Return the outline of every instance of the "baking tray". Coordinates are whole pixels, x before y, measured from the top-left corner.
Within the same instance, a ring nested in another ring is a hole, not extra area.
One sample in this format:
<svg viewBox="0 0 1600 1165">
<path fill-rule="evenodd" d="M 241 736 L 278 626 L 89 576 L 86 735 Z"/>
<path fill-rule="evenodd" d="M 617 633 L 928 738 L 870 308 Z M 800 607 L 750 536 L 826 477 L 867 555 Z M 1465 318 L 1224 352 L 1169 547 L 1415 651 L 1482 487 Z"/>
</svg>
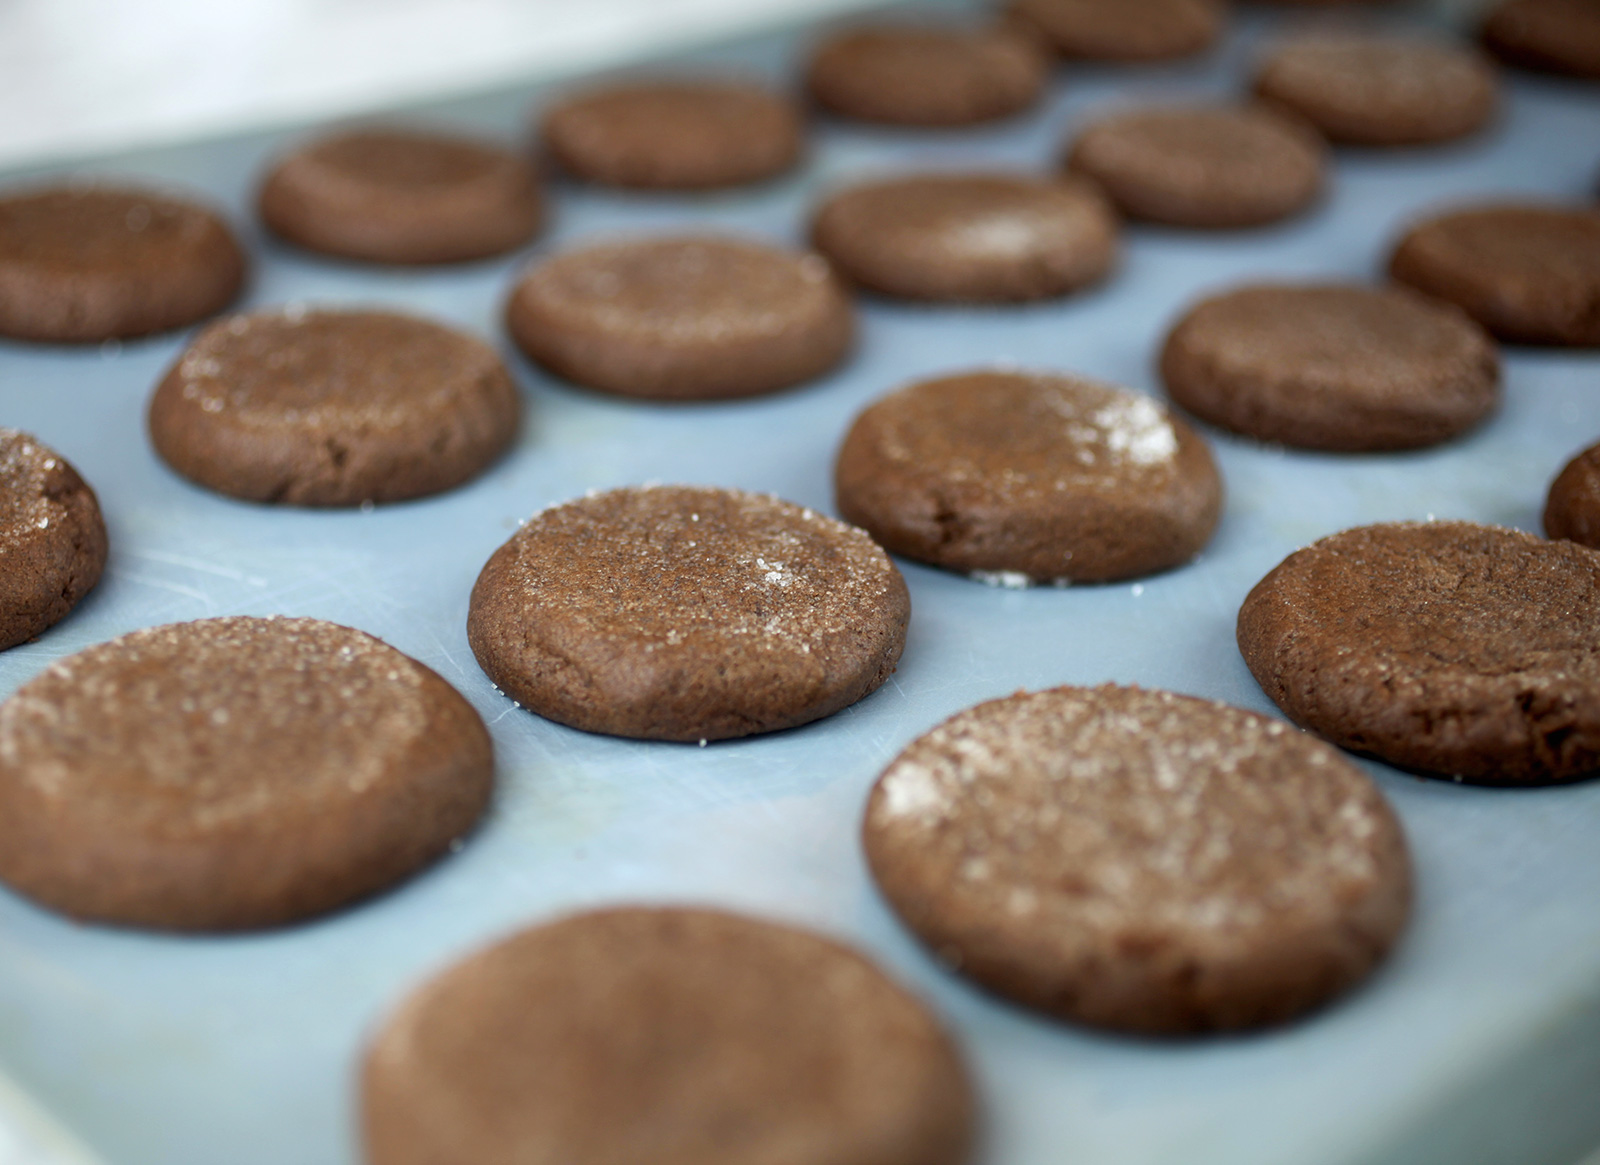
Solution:
<svg viewBox="0 0 1600 1165">
<path fill-rule="evenodd" d="M 1600 355 L 1508 349 L 1504 409 L 1480 431 L 1444 449 L 1378 456 L 1330 456 L 1271 449 L 1212 433 L 1229 498 L 1217 538 L 1193 566 L 1133 584 L 1007 592 L 904 562 L 915 610 L 901 670 L 880 692 L 822 723 L 704 749 L 588 736 L 536 718 L 497 694 L 475 665 L 463 633 L 469 590 L 487 555 L 536 509 L 591 489 L 651 480 L 739 485 L 831 511 L 831 459 L 849 419 L 871 399 L 918 377 L 997 363 L 1074 371 L 1156 392 L 1152 355 L 1168 323 L 1197 294 L 1248 278 L 1373 278 L 1400 224 L 1432 205 L 1493 194 L 1586 199 L 1600 155 L 1600 90 L 1517 75 L 1498 129 L 1464 145 L 1396 153 L 1341 152 L 1330 198 L 1308 217 L 1280 227 L 1224 235 L 1131 228 L 1121 273 L 1103 289 L 1059 302 L 1000 310 L 916 307 L 864 299 L 860 350 L 846 369 L 801 390 L 748 402 L 667 407 L 609 399 L 561 385 L 510 354 L 498 317 L 521 257 L 444 270 L 389 271 L 311 258 L 262 238 L 247 207 L 261 165 L 294 134 L 255 135 L 96 161 L 82 169 L 198 188 L 229 208 L 259 260 L 248 303 L 380 304 L 439 317 L 506 347 L 531 414 L 515 451 L 479 481 L 445 496 L 360 513 L 271 509 L 214 497 L 167 472 L 144 439 L 144 402 L 185 336 L 75 350 L 0 344 L 0 421 L 32 431 L 69 457 L 100 492 L 113 544 L 107 577 L 75 614 L 34 643 L 0 654 L 0 695 L 61 656 L 141 626 L 229 613 L 313 615 L 369 630 L 437 669 L 482 711 L 497 744 L 499 791 L 491 816 L 460 852 L 381 898 L 312 924 L 247 937 L 178 937 L 75 925 L 0 891 L 0 1056 L 22 1089 L 105 1161 L 123 1165 L 349 1165 L 359 1157 L 352 1119 L 353 1067 L 367 1032 L 407 989 L 454 958 L 512 929 L 591 905 L 637 900 L 715 903 L 813 927 L 854 943 L 933 1002 L 967 1049 L 982 1096 L 984 1165 L 1512 1165 L 1569 1165 L 1600 1137 L 1600 783 L 1540 791 L 1474 790 L 1367 765 L 1402 816 L 1414 847 L 1420 895 L 1414 923 L 1390 961 L 1358 992 L 1306 1022 L 1258 1036 L 1166 1043 L 1113 1038 L 1046 1021 L 986 997 L 939 969 L 898 927 L 871 887 L 856 840 L 869 783 L 902 745 L 957 709 L 1019 688 L 1115 680 L 1193 693 L 1271 712 L 1233 646 L 1234 614 L 1251 584 L 1295 547 L 1352 524 L 1435 515 L 1536 528 L 1547 482 L 1573 451 L 1600 436 Z M 636 196 L 557 184 L 542 253 L 597 234 L 710 228 L 794 242 L 819 195 L 852 177 L 904 168 L 1051 166 L 1064 133 L 1109 102 L 1225 95 L 1238 86 L 1251 44 L 1275 19 L 1257 12 L 1208 60 L 1155 69 L 1063 68 L 1043 109 L 994 129 L 923 134 L 819 123 L 809 164 L 795 178 L 712 197 Z M 432 120 L 514 139 L 543 95 L 530 87 L 425 109 Z M 729 68 L 786 81 L 805 34 L 792 33 L 706 51 L 671 68 Z"/>
</svg>

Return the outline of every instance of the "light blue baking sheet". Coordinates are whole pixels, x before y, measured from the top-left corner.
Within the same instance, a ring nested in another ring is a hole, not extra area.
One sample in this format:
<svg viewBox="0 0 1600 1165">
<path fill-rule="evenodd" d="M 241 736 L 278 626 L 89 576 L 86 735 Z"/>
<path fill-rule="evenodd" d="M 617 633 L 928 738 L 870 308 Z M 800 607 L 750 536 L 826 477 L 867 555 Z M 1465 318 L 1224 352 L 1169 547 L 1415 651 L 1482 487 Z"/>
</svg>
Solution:
<svg viewBox="0 0 1600 1165">
<path fill-rule="evenodd" d="M 1571 453 L 1600 437 L 1600 353 L 1508 350 L 1505 407 L 1484 429 L 1445 449 L 1389 456 L 1328 456 L 1271 449 L 1212 433 L 1229 492 L 1216 540 L 1193 566 L 1138 584 L 1009 592 L 905 563 L 915 608 L 906 655 L 892 683 L 854 708 L 805 729 L 700 749 L 584 736 L 510 706 L 475 667 L 463 630 L 469 590 L 486 556 L 534 510 L 590 489 L 651 480 L 763 489 L 829 511 L 831 458 L 849 419 L 871 399 L 919 377 L 998 363 L 1080 372 L 1158 393 L 1152 358 L 1167 325 L 1197 295 L 1244 279 L 1373 279 L 1400 224 L 1434 205 L 1489 196 L 1588 199 L 1600 164 L 1600 86 L 1515 76 L 1497 129 L 1467 144 L 1399 153 L 1341 152 L 1327 202 L 1290 225 L 1227 235 L 1130 228 L 1122 271 L 1107 287 L 1066 301 L 1001 310 L 862 303 L 861 349 L 843 371 L 798 391 L 745 403 L 662 407 L 607 399 L 556 383 L 509 352 L 531 414 L 515 451 L 479 481 L 443 497 L 361 513 L 267 509 L 210 495 L 167 472 L 144 439 L 144 402 L 186 337 L 68 350 L 0 343 L 0 423 L 28 429 L 68 456 L 100 493 L 113 545 L 106 579 L 74 615 L 37 641 L 0 655 L 0 693 L 9 692 L 53 659 L 141 626 L 226 613 L 312 615 L 367 629 L 437 669 L 481 709 L 497 743 L 499 792 L 491 817 L 460 853 L 382 898 L 310 925 L 238 938 L 171 937 L 73 925 L 0 890 L 0 1061 L 43 1108 L 114 1165 L 349 1165 L 356 1160 L 352 1070 L 365 1034 L 410 985 L 469 950 L 512 929 L 590 905 L 635 900 L 713 902 L 811 926 L 855 943 L 933 1001 L 968 1050 L 983 1097 L 984 1165 L 1567 1165 L 1600 1140 L 1600 783 L 1542 791 L 1484 791 L 1369 767 L 1405 819 L 1421 888 L 1415 922 L 1392 959 L 1362 990 L 1310 1021 L 1256 1037 L 1167 1044 L 1114 1039 L 1045 1021 L 985 997 L 942 971 L 903 934 L 871 888 L 856 841 L 865 791 L 902 745 L 957 709 L 1019 688 L 1116 680 L 1195 693 L 1270 712 L 1233 646 L 1234 613 L 1251 584 L 1296 546 L 1356 523 L 1437 515 L 1537 528 L 1547 483 Z M 1228 95 L 1269 16 L 1254 14 L 1221 54 L 1159 69 L 1061 68 L 1044 109 L 995 129 L 924 134 L 819 123 L 808 166 L 781 183 L 715 196 L 635 196 L 557 184 L 540 254 L 598 234 L 710 228 L 795 243 L 818 196 L 846 179 L 903 168 L 1052 166 L 1064 135 L 1109 103 Z M 255 136 L 117 158 L 77 169 L 198 188 L 229 208 L 260 260 L 247 304 L 379 304 L 434 316 L 507 345 L 498 322 L 507 287 L 526 256 L 454 269 L 391 272 L 315 259 L 263 239 L 247 208 L 256 175 L 292 135 Z M 531 88 L 428 109 L 434 120 L 517 139 L 540 97 Z M 707 52 L 683 67 L 726 66 L 783 80 L 807 33 Z"/>
</svg>

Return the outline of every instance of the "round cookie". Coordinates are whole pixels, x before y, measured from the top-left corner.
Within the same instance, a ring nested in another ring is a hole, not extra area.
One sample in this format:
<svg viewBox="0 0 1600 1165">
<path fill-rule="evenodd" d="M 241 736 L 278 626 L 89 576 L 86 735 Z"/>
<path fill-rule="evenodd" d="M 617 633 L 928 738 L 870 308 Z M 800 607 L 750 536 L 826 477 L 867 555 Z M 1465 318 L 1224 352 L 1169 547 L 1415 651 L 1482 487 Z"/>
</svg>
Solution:
<svg viewBox="0 0 1600 1165">
<path fill-rule="evenodd" d="M 1093 185 L 1072 178 L 1050 181 L 1013 176 L 974 175 L 923 175 L 862 184 L 837 193 L 820 208 L 812 227 L 812 244 L 854 282 L 886 295 L 936 301 L 1009 302 L 1059 296 L 1103 279 L 1116 265 L 1118 250 L 1116 214 Z"/>
<path fill-rule="evenodd" d="M 259 192 L 259 209 L 266 226 L 283 238 L 309 250 L 352 259 L 391 264 L 429 264 L 461 262 L 502 254 L 525 244 L 537 231 L 543 214 L 536 173 L 530 161 L 496 146 L 456 136 L 412 130 L 374 128 L 334 133 L 305 144 L 273 165 Z"/>
<path fill-rule="evenodd" d="M 1131 63 L 1171 59 L 1198 54 L 1214 45 L 1225 24 L 1225 8 L 1218 0 L 1013 0 L 1007 10 L 1010 17 L 1035 30 L 1064 57 Z"/>
<path fill-rule="evenodd" d="M 32 639 L 65 617 L 99 581 L 107 556 L 107 534 L 95 494 L 66 460 L 25 432 L 0 427 L 0 651 Z"/>
<path fill-rule="evenodd" d="M 1382 524 L 1343 531 L 1291 555 L 1252 589 L 1238 616 L 1238 642 L 1245 661 L 1263 689 L 1293 720 L 1343 747 L 1370 754 L 1403 768 L 1482 784 L 1541 785 L 1585 777 L 1600 769 L 1600 655 L 1595 652 L 1595 628 L 1600 625 L 1600 553 L 1569 542 L 1549 542 L 1518 531 L 1463 522 Z"/>
<path fill-rule="evenodd" d="M 1001 584 L 1021 586 L 1043 581 L 1099 582 L 1149 574 L 1183 564 L 1200 551 L 1217 526 L 1222 506 L 1222 483 L 1206 445 L 1189 427 L 1143 395 L 1075 377 L 980 371 L 916 384 L 875 402 L 856 419 L 842 445 L 835 468 L 836 503 L 843 518 L 861 526 L 889 551 Z"/>
<path fill-rule="evenodd" d="M 224 220 L 203 207 L 143 190 L 98 186 L 33 189 L 0 197 L 0 335 L 32 341 L 81 343 L 133 337 L 181 327 L 222 310 L 240 293 L 248 261 Z"/>
<path fill-rule="evenodd" d="M 881 775 L 869 798 L 862 835 L 872 876 L 903 922 L 946 964 L 993 992 L 1061 1018 L 1126 1032 L 1162 1035 L 1245 1029 L 1284 1022 L 1330 1001 L 1365 977 L 1389 950 L 1407 921 L 1411 898 L 1410 864 L 1401 825 L 1371 781 L 1332 748 L 1277 721 L 1230 706 L 1166 692 L 1108 685 L 1017 694 L 963 711 L 909 745 Z"/>
<path fill-rule="evenodd" d="M 1503 0 L 1488 13 L 1481 28 L 1481 37 L 1487 48 L 1508 63 L 1525 68 L 1600 80 L 1600 7 L 1588 0 Z"/>
<path fill-rule="evenodd" d="M 1600 443 L 1584 450 L 1568 463 L 1552 484 L 1543 516 L 1543 526 L 1549 538 L 1570 540 L 1600 550 Z"/>
<path fill-rule="evenodd" d="M 1411 37 L 1325 33 L 1299 36 L 1280 45 L 1265 58 L 1255 77 L 1255 94 L 1303 117 L 1334 142 L 1378 146 L 1418 145 L 1456 139 L 1482 128 L 1493 117 L 1498 99 L 1498 82 L 1492 65 L 1477 52 L 1445 42 Z"/>
<path fill-rule="evenodd" d="M 177 473 L 209 489 L 246 500 L 308 506 L 348 506 L 413 498 L 447 490 L 477 476 L 515 441 L 521 405 L 515 384 L 494 350 L 475 338 L 421 319 L 382 312 L 289 309 L 235 316 L 210 325 L 192 343 L 158 386 L 149 405 L 149 431 L 157 452 Z"/>
<path fill-rule="evenodd" d="M 361 1088 L 367 1159 L 372 1165 L 427 1165 L 448 1160 L 490 1165 L 536 1162 L 649 1162 L 653 1165 L 965 1165 L 973 1141 L 974 1100 L 956 1049 L 925 1007 L 858 954 L 829 940 L 791 928 L 706 909 L 630 907 L 583 913 L 521 932 L 453 966 L 414 992 L 386 1022 L 366 1055 Z"/>
<path fill-rule="evenodd" d="M 1261 106 L 1136 109 L 1103 117 L 1084 128 L 1068 155 L 1068 168 L 1096 180 L 1120 209 L 1131 218 L 1185 227 L 1232 228 L 1260 225 L 1289 217 L 1311 206 L 1323 189 L 1326 148 L 1312 130 Z"/>
<path fill-rule="evenodd" d="M 674 486 L 619 489 L 579 499 L 538 513 L 489 559 L 472 592 L 467 635 L 480 665 L 502 691 L 535 713 L 579 729 L 635 738 L 691 742 L 736 737 L 797 726 L 831 714 L 875 691 L 892 673 L 903 649 L 911 605 L 905 583 L 887 555 L 860 530 L 777 498 L 733 490 Z"/>
<path fill-rule="evenodd" d="M 1388 264 L 1391 277 L 1435 297 L 1457 304 L 1496 336 L 1512 343 L 1576 346 L 1600 346 L 1600 210 L 1533 205 L 1503 204 L 1468 208 L 1431 218 L 1412 227 L 1399 242 Z"/>
<path fill-rule="evenodd" d="M 774 177 L 792 168 L 800 158 L 803 140 L 802 118 L 793 103 L 758 86 L 740 83 L 681 81 L 620 86 L 573 97 L 556 106 L 544 118 L 541 134 L 546 151 L 571 175 L 590 182 L 623 187 L 666 189 L 700 189 L 740 185 Z"/>
<path fill-rule="evenodd" d="M 1161 373 L 1173 401 L 1204 421 L 1262 440 L 1308 449 L 1356 452 L 1417 448 L 1449 440 L 1476 425 L 1496 407 L 1501 392 L 1496 346 L 1483 330 L 1458 309 L 1401 288 L 1374 289 L 1341 285 L 1258 285 L 1211 297 L 1190 310 L 1168 335 L 1161 357 Z"/>
<path fill-rule="evenodd" d="M 844 360 L 854 340 L 854 316 L 848 299 L 824 258 L 733 239 L 690 236 L 594 244 L 533 264 L 514 289 L 507 306 L 507 324 L 514 340 L 527 356 L 559 376 L 584 386 L 622 395 L 657 399 L 704 400 L 749 396 L 780 390 L 820 376 Z"/>
<path fill-rule="evenodd" d="M 1048 77 L 1045 58 L 1034 40 L 1002 28 L 975 30 L 909 25 L 883 25 L 847 31 L 828 39 L 814 52 L 807 70 L 807 86 L 814 101 L 835 114 L 864 121 L 917 126 L 961 126 L 1009 117 L 1035 105 Z"/>
<path fill-rule="evenodd" d="M 331 910 L 383 889 L 439 856 L 475 824 L 490 797 L 492 744 L 477 712 L 434 672 L 363 632 L 311 619 L 232 617 L 140 630 L 57 661 L 0 706 L 0 881 L 50 908 L 79 919 L 180 930 L 226 930 L 279 925 Z"/>
</svg>

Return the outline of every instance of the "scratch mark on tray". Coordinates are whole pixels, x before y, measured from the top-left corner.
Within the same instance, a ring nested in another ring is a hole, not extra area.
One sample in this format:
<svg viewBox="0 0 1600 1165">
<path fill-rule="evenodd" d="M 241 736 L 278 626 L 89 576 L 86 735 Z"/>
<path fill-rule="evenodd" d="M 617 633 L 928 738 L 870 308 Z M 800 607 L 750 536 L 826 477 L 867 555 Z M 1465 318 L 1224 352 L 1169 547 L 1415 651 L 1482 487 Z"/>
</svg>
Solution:
<svg viewBox="0 0 1600 1165">
<path fill-rule="evenodd" d="M 111 572 L 116 578 L 140 585 L 144 585 L 182 595 L 205 603 L 209 606 L 211 601 L 209 595 L 204 591 L 159 579 L 153 578 L 119 569 L 115 569 Z"/>
<path fill-rule="evenodd" d="M 243 581 L 252 586 L 263 587 L 267 585 L 267 580 L 230 567 L 221 566 L 185 556 L 146 550 L 135 550 L 127 552 L 129 556 L 169 565 L 177 566 L 236 581 Z"/>
</svg>

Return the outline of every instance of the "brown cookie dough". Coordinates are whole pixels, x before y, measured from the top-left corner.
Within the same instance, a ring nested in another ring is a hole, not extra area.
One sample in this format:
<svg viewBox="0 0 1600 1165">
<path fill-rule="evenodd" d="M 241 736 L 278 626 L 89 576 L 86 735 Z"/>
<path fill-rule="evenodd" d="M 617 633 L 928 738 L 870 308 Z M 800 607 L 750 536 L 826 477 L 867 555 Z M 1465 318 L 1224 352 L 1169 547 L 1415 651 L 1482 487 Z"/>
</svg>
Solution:
<svg viewBox="0 0 1600 1165">
<path fill-rule="evenodd" d="M 273 165 L 259 192 L 259 210 L 266 225 L 283 238 L 309 250 L 352 259 L 393 264 L 429 264 L 461 262 L 502 254 L 525 244 L 537 231 L 543 214 L 536 174 L 531 161 L 488 143 L 436 132 L 377 128 L 334 133 L 305 144 Z"/>
<path fill-rule="evenodd" d="M 1218 0 L 1013 0 L 1007 10 L 1011 18 L 1036 30 L 1064 57 L 1123 62 L 1155 61 L 1190 56 L 1210 48 L 1218 40 L 1225 23 L 1225 8 Z"/>
<path fill-rule="evenodd" d="M 559 505 L 536 515 L 489 559 L 473 590 L 467 632 L 479 664 L 500 689 L 535 713 L 579 729 L 628 737 L 690 742 L 743 736 L 801 725 L 836 712 L 876 690 L 893 672 L 904 645 L 910 607 L 906 585 L 886 554 L 860 530 L 777 498 L 724 489 L 673 486 L 619 489 Z"/>
<path fill-rule="evenodd" d="M 1008 117 L 1034 106 L 1042 93 L 1047 75 L 1046 59 L 1034 40 L 1002 28 L 975 30 L 912 25 L 882 25 L 847 31 L 825 41 L 812 56 L 807 71 L 807 86 L 815 102 L 837 115 L 866 121 L 918 126 L 960 126 Z"/>
<path fill-rule="evenodd" d="M 851 280 L 880 293 L 914 299 L 977 302 L 1010 302 L 1062 295 L 1103 279 L 1116 265 L 1118 250 L 1116 213 L 1092 184 L 1071 178 L 1051 181 L 1014 176 L 974 174 L 915 176 L 857 185 L 831 197 L 818 211 L 812 227 L 812 243 Z"/>
<path fill-rule="evenodd" d="M 1299 36 L 1280 45 L 1265 58 L 1255 78 L 1255 94 L 1303 117 L 1334 142 L 1378 146 L 1418 145 L 1456 139 L 1480 129 L 1494 116 L 1498 98 L 1498 83 L 1493 65 L 1473 49 L 1413 37 L 1324 33 Z"/>
<path fill-rule="evenodd" d="M 703 400 L 750 396 L 786 388 L 822 375 L 844 360 L 854 340 L 854 316 L 848 299 L 824 258 L 734 239 L 690 236 L 591 245 L 533 264 L 514 289 L 507 306 L 507 325 L 525 355 L 559 376 L 584 386 L 622 395 L 658 399 Z"/>
<path fill-rule="evenodd" d="M 1600 7 L 1591 0 L 1503 0 L 1490 11 L 1480 30 L 1485 46 L 1507 63 L 1530 69 L 1600 80 Z"/>
<path fill-rule="evenodd" d="M 791 101 L 752 84 L 702 81 L 680 81 L 618 86 L 570 98 L 553 108 L 544 118 L 541 137 L 548 152 L 571 176 L 601 184 L 635 188 L 696 189 L 740 185 L 778 176 L 796 165 L 802 152 L 803 131 L 800 113 Z"/>
<path fill-rule="evenodd" d="M 1109 685 L 1022 693 L 967 709 L 910 744 L 881 775 L 868 803 L 862 835 L 871 872 L 891 906 L 929 948 L 957 971 L 996 993 L 1065 1019 L 1130 1032 L 1167 1035 L 1258 1027 L 1283 1022 L 1326 1003 L 1364 978 L 1392 947 L 1408 916 L 1411 896 L 1410 862 L 1400 824 L 1370 780 L 1329 746 L 1262 715 L 1192 697 Z"/>
<path fill-rule="evenodd" d="M 1198 107 L 1141 109 L 1105 116 L 1085 127 L 1066 159 L 1071 170 L 1096 180 L 1120 209 L 1131 218 L 1186 227 L 1233 228 L 1271 223 L 1307 209 L 1323 189 L 1326 147 L 1311 129 L 1261 106 Z"/>
<path fill-rule="evenodd" d="M 1412 770 L 1484 784 L 1537 785 L 1577 779 L 1600 770 L 1600 660 L 1595 631 L 1600 624 L 1600 553 L 1569 542 L 1549 542 L 1518 531 L 1463 522 L 1382 524 L 1343 531 L 1291 555 L 1254 587 L 1239 613 L 1238 640 L 1244 659 L 1267 694 L 1294 720 L 1337 744 Z"/>
<path fill-rule="evenodd" d="M 1543 526 L 1549 538 L 1570 540 L 1600 550 L 1600 443 L 1583 451 L 1571 460 L 1551 485 L 1543 518 Z"/>
<path fill-rule="evenodd" d="M 858 417 L 844 440 L 834 473 L 840 515 L 861 526 L 890 551 L 1011 587 L 1044 581 L 1105 581 L 1153 573 L 1187 562 L 1210 540 L 1222 510 L 1222 484 L 1210 454 L 1200 437 L 1149 397 L 1076 377 L 983 371 L 918 383 L 878 401 Z"/>
<path fill-rule="evenodd" d="M 203 207 L 143 190 L 107 187 L 60 187 L 18 192 L 0 198 L 0 335 L 35 341 L 82 343 L 132 337 L 182 327 L 222 310 L 240 293 L 248 261 L 224 220 Z"/>
<path fill-rule="evenodd" d="M 440 855 L 473 826 L 487 804 L 492 782 L 491 742 L 481 720 L 464 699 L 432 671 L 363 632 L 316 620 L 235 617 L 176 624 L 134 632 L 56 662 L 0 706 L 0 880 L 51 909 L 85 920 L 183 930 L 225 930 L 280 925 L 336 908 L 387 887 Z"/>
<path fill-rule="evenodd" d="M 149 430 L 157 452 L 176 472 L 209 489 L 248 500 L 308 506 L 344 506 L 409 499 L 448 490 L 478 475 L 515 441 L 521 405 L 515 384 L 494 350 L 475 338 L 418 318 L 380 312 L 306 311 L 292 308 L 221 319 L 201 333 L 160 383 L 149 405 Z"/>
<path fill-rule="evenodd" d="M 1377 289 L 1340 285 L 1263 285 L 1241 288 L 1206 300 L 1189 311 L 1167 336 L 1160 367 L 1169 394 L 1176 403 L 1200 419 L 1260 440 L 1311 449 L 1353 452 L 1414 448 L 1443 442 L 1472 428 L 1496 408 L 1500 393 L 1498 354 L 1490 337 L 1460 310 L 1401 288 Z"/>
<path fill-rule="evenodd" d="M 1430 295 L 1457 304 L 1499 338 L 1514 343 L 1577 346 L 1600 346 L 1600 210 L 1534 205 L 1502 204 L 1467 208 L 1428 219 L 1409 229 L 1389 261 L 1389 275 Z"/>
<path fill-rule="evenodd" d="M 66 460 L 31 436 L 14 429 L 0 428 L 0 651 L 25 642 L 63 619 L 99 581 L 107 556 L 107 534 L 95 494 Z"/>
<path fill-rule="evenodd" d="M 413 993 L 383 1026 L 366 1057 L 362 1080 L 362 1117 L 370 1165 L 650 1162 L 657 1165 L 964 1165 L 973 1139 L 973 1099 L 957 1050 L 925 1007 L 854 951 L 803 931 L 707 909 L 631 907 L 585 913 L 524 931 L 460 962 Z"/>
</svg>

